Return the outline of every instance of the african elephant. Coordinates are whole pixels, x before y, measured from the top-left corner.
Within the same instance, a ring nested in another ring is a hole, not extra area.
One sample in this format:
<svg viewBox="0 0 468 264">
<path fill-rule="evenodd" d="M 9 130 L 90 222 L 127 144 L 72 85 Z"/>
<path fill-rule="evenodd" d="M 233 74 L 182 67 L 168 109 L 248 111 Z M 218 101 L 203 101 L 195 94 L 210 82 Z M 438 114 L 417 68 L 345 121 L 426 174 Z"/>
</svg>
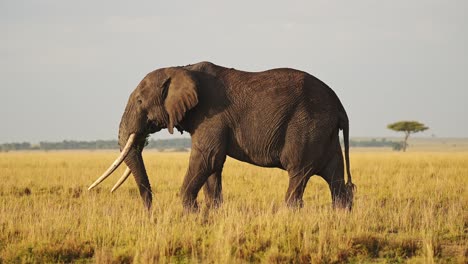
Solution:
<svg viewBox="0 0 468 264">
<path fill-rule="evenodd" d="M 181 189 L 181 195 L 185 209 L 192 210 L 198 208 L 196 198 L 203 185 L 208 206 L 218 206 L 222 201 L 222 169 L 227 156 L 242 161 L 264 167 L 276 167 L 287 171 L 289 175 L 289 184 L 285 199 L 287 205 L 295 207 L 303 204 L 302 198 L 307 182 L 312 175 L 321 175 L 329 185 L 334 207 L 351 209 L 353 202 L 353 194 L 354 186 L 352 182 L 349 163 L 349 124 L 346 112 L 335 92 L 321 81 L 308 73 L 293 69 L 283 68 L 259 72 L 247 72 L 219 66 L 209 62 L 201 62 L 193 65 L 158 69 L 146 75 L 130 96 L 121 120 L 118 135 L 121 154 L 111 166 L 89 189 L 94 187 L 107 177 L 124 161 L 128 168 L 113 190 L 114 190 L 132 173 L 135 179 L 145 206 L 150 210 L 152 202 L 152 193 L 142 156 L 142 152 L 148 135 L 166 128 L 172 134 L 175 128 L 181 132 L 185 131 L 191 134 L 192 144 L 189 165 Z M 343 129 L 347 175 L 347 184 L 344 179 L 343 155 L 339 141 L 339 129 Z"/>
</svg>

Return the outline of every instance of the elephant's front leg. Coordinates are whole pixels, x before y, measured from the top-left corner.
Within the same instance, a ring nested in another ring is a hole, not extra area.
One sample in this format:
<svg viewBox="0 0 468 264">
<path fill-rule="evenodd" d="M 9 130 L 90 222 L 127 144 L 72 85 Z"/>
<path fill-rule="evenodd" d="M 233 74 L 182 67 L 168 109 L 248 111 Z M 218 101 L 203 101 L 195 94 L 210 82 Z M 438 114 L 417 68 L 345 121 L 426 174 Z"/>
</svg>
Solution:
<svg viewBox="0 0 468 264">
<path fill-rule="evenodd" d="M 181 190 L 181 194 L 184 208 L 191 211 L 197 210 L 198 207 L 196 199 L 199 191 L 211 174 L 215 174 L 218 170 L 220 173 L 226 157 L 224 150 L 223 152 L 220 148 L 199 149 L 195 144 L 193 144 L 190 159 L 189 166 Z M 219 189 L 219 195 L 221 193 Z"/>
<path fill-rule="evenodd" d="M 204 186 L 204 189 L 205 199 L 209 208 L 216 208 L 220 206 L 221 205 L 223 200 L 222 195 L 222 183 L 221 170 L 217 170 L 217 171 L 211 174 L 208 178 Z"/>
</svg>

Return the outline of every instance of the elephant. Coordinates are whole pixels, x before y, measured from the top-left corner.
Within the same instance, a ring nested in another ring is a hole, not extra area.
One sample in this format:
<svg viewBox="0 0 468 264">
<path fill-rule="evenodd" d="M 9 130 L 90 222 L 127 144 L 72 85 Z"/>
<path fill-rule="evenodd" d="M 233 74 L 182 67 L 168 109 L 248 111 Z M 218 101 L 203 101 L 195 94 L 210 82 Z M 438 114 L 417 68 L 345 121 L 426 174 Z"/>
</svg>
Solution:
<svg viewBox="0 0 468 264">
<path fill-rule="evenodd" d="M 349 120 L 346 112 L 336 93 L 323 82 L 306 72 L 288 68 L 281 68 L 258 72 L 248 72 L 219 66 L 209 62 L 201 62 L 192 65 L 162 68 L 148 73 L 131 94 L 120 122 L 118 138 L 121 154 L 109 168 L 89 189 L 94 187 L 105 179 L 124 161 L 128 168 L 112 190 L 116 189 L 133 173 L 145 207 L 149 210 L 152 204 L 152 192 L 142 156 L 147 136 L 166 128 L 172 135 L 176 129 L 190 134 L 192 142 L 189 164 L 180 192 L 184 209 L 191 211 L 198 209 L 197 196 L 203 186 L 208 208 L 220 206 L 223 200 L 222 189 L 222 171 L 227 156 L 258 166 L 279 168 L 288 171 L 289 185 L 286 192 L 285 201 L 288 206 L 295 208 L 303 206 L 303 194 L 310 176 L 319 175 L 328 183 L 331 194 L 333 208 L 352 209 L 355 186 L 352 182 L 349 157 Z M 343 154 L 339 140 L 339 130 L 343 130 L 347 179 L 345 183 Z"/>
</svg>

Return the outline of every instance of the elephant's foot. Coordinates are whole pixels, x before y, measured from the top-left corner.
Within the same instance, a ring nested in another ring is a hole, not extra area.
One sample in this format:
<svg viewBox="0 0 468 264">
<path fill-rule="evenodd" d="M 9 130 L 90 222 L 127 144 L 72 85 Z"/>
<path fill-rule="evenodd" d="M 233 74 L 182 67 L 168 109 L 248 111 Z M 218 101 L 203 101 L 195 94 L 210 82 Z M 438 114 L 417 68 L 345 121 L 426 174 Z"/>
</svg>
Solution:
<svg viewBox="0 0 468 264">
<path fill-rule="evenodd" d="M 332 188 L 333 192 L 332 193 L 332 205 L 334 209 L 345 209 L 351 211 L 353 206 L 354 194 L 355 188 L 354 184 L 347 184 L 341 183 L 343 184 L 338 185 L 339 187 L 333 186 L 337 188 Z"/>
<path fill-rule="evenodd" d="M 350 200 L 349 196 L 343 195 L 336 195 L 336 196 L 332 198 L 332 205 L 333 209 L 338 209 L 351 211 L 352 207 L 352 200 Z"/>
<path fill-rule="evenodd" d="M 199 211 L 199 207 L 195 197 L 184 197 L 183 200 L 183 206 L 185 211 L 188 212 L 192 213 L 197 212 Z"/>
<path fill-rule="evenodd" d="M 333 209 L 337 210 L 341 210 L 346 209 L 350 210 L 351 209 L 347 207 L 345 201 L 342 199 L 337 199 L 333 201 L 332 204 Z"/>
<path fill-rule="evenodd" d="M 207 200 L 207 207 L 211 209 L 216 209 L 220 207 L 222 205 L 223 201 L 221 198 L 214 198 L 216 199 Z"/>
<path fill-rule="evenodd" d="M 298 199 L 290 198 L 292 199 L 287 199 L 286 201 L 286 205 L 291 209 L 299 209 L 303 208 L 303 201 L 302 199 Z"/>
</svg>

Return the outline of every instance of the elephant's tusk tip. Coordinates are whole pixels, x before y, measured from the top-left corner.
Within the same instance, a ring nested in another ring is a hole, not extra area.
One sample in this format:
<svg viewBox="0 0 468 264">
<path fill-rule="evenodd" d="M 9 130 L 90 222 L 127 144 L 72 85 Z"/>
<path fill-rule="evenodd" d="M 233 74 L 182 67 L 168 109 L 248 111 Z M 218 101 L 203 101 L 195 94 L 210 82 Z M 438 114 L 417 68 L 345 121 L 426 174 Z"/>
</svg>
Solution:
<svg viewBox="0 0 468 264">
<path fill-rule="evenodd" d="M 130 135 L 124 148 L 117 159 L 114 162 L 103 174 L 87 189 L 90 190 L 99 184 L 112 174 L 120 165 L 124 160 L 128 154 L 130 150 L 135 139 L 135 133 L 130 134 Z"/>
</svg>

